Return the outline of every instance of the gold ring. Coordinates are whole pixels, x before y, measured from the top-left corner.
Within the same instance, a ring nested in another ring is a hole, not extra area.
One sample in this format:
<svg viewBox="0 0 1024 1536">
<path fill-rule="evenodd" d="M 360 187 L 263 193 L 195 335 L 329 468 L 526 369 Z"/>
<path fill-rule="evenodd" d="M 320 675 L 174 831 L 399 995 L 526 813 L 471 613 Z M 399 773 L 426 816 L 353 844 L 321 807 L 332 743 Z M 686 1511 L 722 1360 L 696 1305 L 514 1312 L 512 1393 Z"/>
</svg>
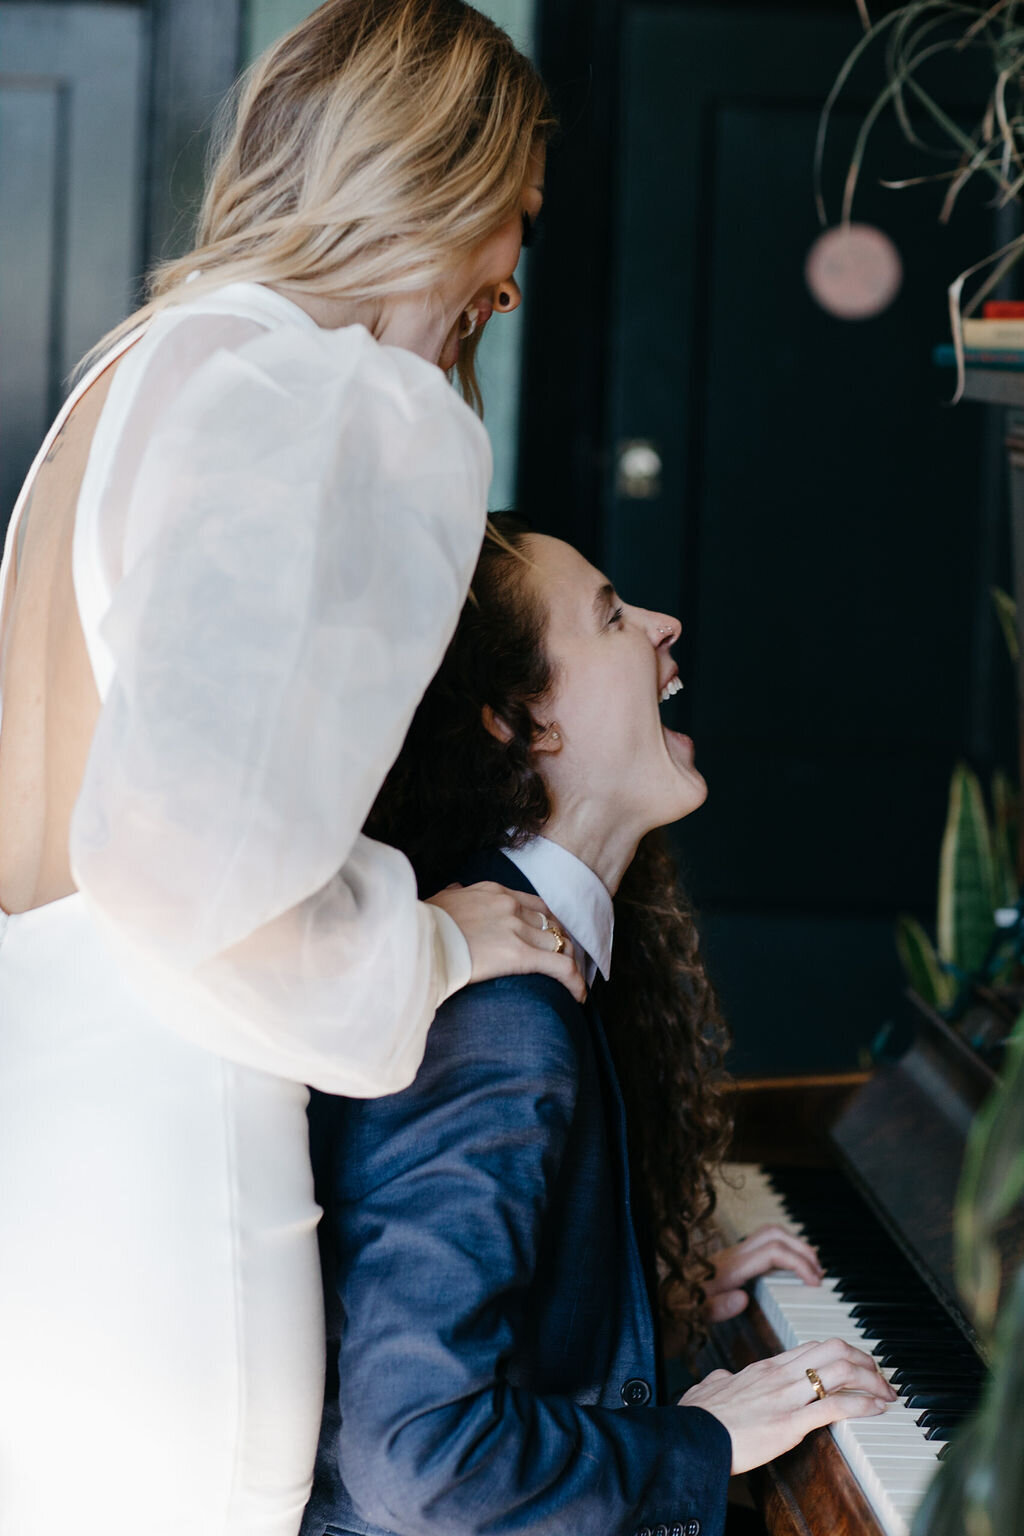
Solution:
<svg viewBox="0 0 1024 1536">
<path fill-rule="evenodd" d="M 805 1373 L 813 1388 L 815 1395 L 818 1400 L 824 1399 L 827 1394 L 826 1390 L 817 1371 L 812 1368 L 806 1368 Z"/>
<path fill-rule="evenodd" d="M 555 946 L 554 953 L 560 954 L 565 950 L 566 944 L 566 939 L 564 933 L 553 925 L 548 924 L 547 931 L 551 933 L 555 940 Z"/>
</svg>

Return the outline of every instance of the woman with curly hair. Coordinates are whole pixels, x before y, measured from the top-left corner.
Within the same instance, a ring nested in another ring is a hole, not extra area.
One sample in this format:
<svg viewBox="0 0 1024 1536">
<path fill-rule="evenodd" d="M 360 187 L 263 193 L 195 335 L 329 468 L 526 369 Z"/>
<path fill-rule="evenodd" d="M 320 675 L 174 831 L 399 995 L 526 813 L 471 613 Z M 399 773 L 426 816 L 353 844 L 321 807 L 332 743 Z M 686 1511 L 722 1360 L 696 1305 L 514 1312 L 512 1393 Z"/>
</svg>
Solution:
<svg viewBox="0 0 1024 1536">
<path fill-rule="evenodd" d="M 485 545 L 455 637 L 370 816 L 370 830 L 409 855 L 424 895 L 455 881 L 492 881 L 541 895 L 557 920 L 548 930 L 553 949 L 573 948 L 591 989 L 584 1005 L 544 977 L 501 978 L 467 988 L 439 1010 L 416 1083 L 402 1093 L 366 1103 L 316 1096 L 310 1114 L 325 1222 L 325 1263 L 345 1319 L 304 1536 L 357 1532 L 375 1536 L 482 1536 L 486 1533 L 720 1533 L 729 1476 L 781 1454 L 815 1425 L 883 1410 L 894 1396 L 868 1356 L 838 1340 L 805 1346 L 735 1375 L 716 1371 L 670 1407 L 660 1398 L 659 1311 L 694 1341 L 707 1315 L 731 1315 L 745 1302 L 740 1287 L 755 1274 L 783 1265 L 813 1285 L 822 1273 L 809 1246 L 777 1228 L 708 1259 L 706 1228 L 714 1206 L 710 1173 L 729 1136 L 722 1067 L 725 1032 L 670 859 L 651 833 L 700 807 L 707 793 L 689 739 L 662 728 L 657 705 L 676 691 L 677 620 L 621 603 L 610 584 L 571 547 L 502 519 Z M 806 1369 L 816 1368 L 829 1395 L 818 1401 Z"/>
</svg>

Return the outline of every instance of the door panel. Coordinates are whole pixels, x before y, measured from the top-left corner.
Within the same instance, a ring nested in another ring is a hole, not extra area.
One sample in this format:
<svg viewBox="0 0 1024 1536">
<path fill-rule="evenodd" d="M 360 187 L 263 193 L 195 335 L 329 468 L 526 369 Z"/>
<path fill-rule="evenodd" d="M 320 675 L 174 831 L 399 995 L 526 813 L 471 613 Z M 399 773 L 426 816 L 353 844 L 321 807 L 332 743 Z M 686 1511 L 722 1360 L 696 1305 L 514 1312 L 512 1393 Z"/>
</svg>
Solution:
<svg viewBox="0 0 1024 1536">
<path fill-rule="evenodd" d="M 52 5 L 0 4 L 0 338 L 0 524 L 5 524 L 22 479 L 60 399 L 68 375 L 81 355 L 129 310 L 140 268 L 142 167 L 145 127 L 145 18 L 140 6 L 87 4 Z"/>
</svg>

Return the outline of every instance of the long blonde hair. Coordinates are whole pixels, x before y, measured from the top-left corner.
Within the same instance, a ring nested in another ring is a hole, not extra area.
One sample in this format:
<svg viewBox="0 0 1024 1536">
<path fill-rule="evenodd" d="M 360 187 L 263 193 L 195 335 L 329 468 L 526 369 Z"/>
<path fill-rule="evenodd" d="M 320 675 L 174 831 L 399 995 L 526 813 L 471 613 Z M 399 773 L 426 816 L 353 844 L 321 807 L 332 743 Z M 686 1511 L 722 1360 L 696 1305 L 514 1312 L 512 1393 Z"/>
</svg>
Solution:
<svg viewBox="0 0 1024 1536">
<path fill-rule="evenodd" d="M 547 94 L 535 69 L 497 25 L 461 0 L 328 0 L 266 51 L 240 79 L 224 106 L 211 150 L 210 171 L 194 247 L 187 255 L 158 264 L 149 278 L 148 302 L 102 339 L 89 357 L 97 358 L 121 337 L 166 307 L 238 280 L 285 284 L 302 293 L 359 301 L 427 288 L 517 211 L 532 152 L 554 125 Z M 460 371 L 466 392 L 478 403 L 471 343 L 463 352 Z"/>
</svg>

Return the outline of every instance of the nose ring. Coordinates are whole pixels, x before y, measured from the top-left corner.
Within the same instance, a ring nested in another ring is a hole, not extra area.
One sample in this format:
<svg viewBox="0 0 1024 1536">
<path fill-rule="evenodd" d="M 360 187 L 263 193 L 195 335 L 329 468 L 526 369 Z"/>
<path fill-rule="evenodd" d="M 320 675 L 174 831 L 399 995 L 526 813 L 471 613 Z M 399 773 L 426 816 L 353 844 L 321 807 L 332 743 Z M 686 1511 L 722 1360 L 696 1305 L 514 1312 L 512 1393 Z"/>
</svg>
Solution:
<svg viewBox="0 0 1024 1536">
<path fill-rule="evenodd" d="M 672 626 L 660 626 L 657 631 L 658 635 L 663 635 L 672 633 Z"/>
<path fill-rule="evenodd" d="M 501 291 L 498 296 L 498 302 L 500 307 L 506 307 L 509 305 L 511 297 L 507 291 Z"/>
</svg>

